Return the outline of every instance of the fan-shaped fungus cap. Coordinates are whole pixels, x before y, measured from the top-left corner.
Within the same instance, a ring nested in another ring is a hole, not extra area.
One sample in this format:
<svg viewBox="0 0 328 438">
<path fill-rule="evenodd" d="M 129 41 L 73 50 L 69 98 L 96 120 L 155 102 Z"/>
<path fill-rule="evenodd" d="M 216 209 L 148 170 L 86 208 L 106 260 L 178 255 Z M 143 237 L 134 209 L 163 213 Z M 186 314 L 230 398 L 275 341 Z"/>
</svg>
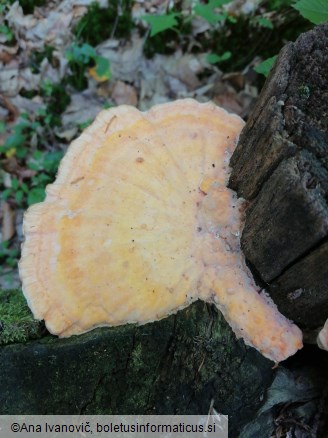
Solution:
<svg viewBox="0 0 328 438">
<path fill-rule="evenodd" d="M 198 299 L 214 303 L 222 312 L 236 334 L 273 361 L 282 361 L 302 346 L 300 330 L 280 314 L 264 294 L 259 293 L 247 268 L 240 250 L 239 238 L 243 201 L 237 200 L 234 193 L 226 187 L 229 160 L 243 123 L 239 117 L 229 114 L 211 103 L 201 104 L 189 99 L 156 106 L 144 114 L 133 107 L 123 106 L 101 112 L 95 121 L 70 147 L 60 166 L 56 181 L 48 187 L 45 202 L 30 207 L 24 219 L 25 242 L 23 246 L 20 268 L 24 294 L 36 318 L 45 320 L 48 330 L 60 336 L 68 336 L 85 332 L 99 326 L 114 326 L 127 323 L 142 324 L 162 318 L 183 308 Z"/>
</svg>

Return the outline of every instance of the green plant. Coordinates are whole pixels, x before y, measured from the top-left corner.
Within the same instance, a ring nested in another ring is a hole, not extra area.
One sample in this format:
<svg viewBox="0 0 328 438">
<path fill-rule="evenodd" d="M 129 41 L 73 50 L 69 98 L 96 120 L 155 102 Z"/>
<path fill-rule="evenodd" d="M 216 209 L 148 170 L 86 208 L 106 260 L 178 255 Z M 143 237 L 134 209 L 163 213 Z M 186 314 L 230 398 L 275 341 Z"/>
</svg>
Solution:
<svg viewBox="0 0 328 438">
<path fill-rule="evenodd" d="M 7 157 L 15 154 L 18 158 L 23 158 L 27 155 L 28 151 L 26 144 L 27 140 L 31 137 L 32 133 L 39 127 L 39 122 L 31 122 L 28 117 L 28 113 L 22 113 L 20 116 L 20 121 L 13 127 L 13 131 L 11 135 L 7 138 L 4 144 L 0 146 L 0 154 L 6 154 Z"/>
<path fill-rule="evenodd" d="M 181 13 L 173 12 L 168 14 L 162 15 L 145 15 L 140 18 L 146 21 L 151 26 L 151 30 L 150 37 L 152 37 L 168 29 L 178 31 L 175 27 L 178 23 L 177 17 L 181 17 Z"/>
<path fill-rule="evenodd" d="M 307 19 L 314 24 L 319 24 L 328 21 L 328 4 L 327 0 L 299 0 L 291 6 L 300 13 L 303 17 Z M 261 63 L 254 68 L 255 72 L 262 74 L 267 77 L 278 55 L 273 56 L 273 57 L 266 59 Z"/>
<path fill-rule="evenodd" d="M 266 77 L 267 77 L 271 70 L 271 69 L 277 58 L 277 55 L 274 56 L 265 60 L 256 66 L 254 69 L 257 73 L 262 74 Z"/>
<path fill-rule="evenodd" d="M 11 249 L 10 246 L 10 242 L 8 241 L 2 241 L 0 244 L 0 261 L 8 266 L 12 267 L 16 266 L 18 257 L 19 257 L 19 252 L 20 251 L 15 248 Z"/>
<path fill-rule="evenodd" d="M 21 182 L 16 178 L 15 177 L 11 179 L 11 187 L 4 190 L 3 189 L 2 195 L 2 199 L 6 201 L 9 197 L 10 198 L 14 199 L 17 205 L 24 207 L 24 199 L 28 195 L 29 191 L 28 185 L 23 182 Z"/>
<path fill-rule="evenodd" d="M 302 16 L 310 21 L 316 25 L 324 22 L 328 21 L 328 4 L 327 0 L 299 0 L 296 4 L 292 5 L 293 8 L 299 11 Z"/>
<path fill-rule="evenodd" d="M 234 24 L 237 20 L 226 12 L 221 9 L 219 13 L 216 9 L 222 8 L 222 6 L 226 4 L 231 2 L 231 0 L 208 0 L 210 1 L 206 4 L 198 2 L 194 7 L 194 13 L 199 16 L 206 20 L 210 25 L 215 25 L 219 22 L 223 21 L 228 20 Z"/>
<path fill-rule="evenodd" d="M 222 54 L 223 55 L 219 55 L 212 53 L 208 54 L 206 60 L 211 64 L 215 64 L 223 62 L 231 58 L 232 54 L 230 51 L 227 51 Z"/>
<path fill-rule="evenodd" d="M 31 52 L 30 61 L 30 65 L 32 69 L 32 72 L 35 74 L 40 72 L 40 66 L 42 62 L 45 58 L 52 64 L 53 62 L 53 52 L 55 51 L 55 47 L 49 45 L 45 45 L 42 50 L 38 51 L 33 51 Z"/>
<path fill-rule="evenodd" d="M 97 45 L 109 38 L 127 38 L 130 34 L 133 24 L 131 13 L 133 2 L 133 0 L 110 0 L 107 8 L 100 8 L 99 4 L 95 2 L 90 5 L 86 14 L 81 19 L 75 27 L 74 32 L 78 39 L 86 42 L 93 46 Z"/>
<path fill-rule="evenodd" d="M 87 82 L 85 76 L 85 71 L 87 67 L 96 66 L 96 74 L 100 77 L 105 77 L 110 80 L 111 74 L 109 62 L 107 59 L 97 55 L 96 51 L 93 47 L 86 43 L 81 45 L 74 43 L 66 52 L 66 57 L 68 61 L 73 74 L 70 78 L 70 83 L 74 86 L 79 90 L 86 88 Z"/>
<path fill-rule="evenodd" d="M 261 16 L 255 16 L 252 21 L 252 23 L 261 27 L 263 27 L 269 29 L 273 29 L 274 27 L 272 21 L 265 17 Z"/>
<path fill-rule="evenodd" d="M 70 102 L 70 97 L 66 90 L 65 83 L 58 83 L 56 84 L 47 79 L 41 84 L 41 95 L 43 96 L 47 106 L 39 110 L 38 114 L 42 118 L 45 125 L 49 125 L 51 127 L 56 126 L 60 126 L 61 122 L 60 114 L 64 111 Z"/>
<path fill-rule="evenodd" d="M 14 35 L 12 31 L 8 26 L 4 24 L 0 24 L 0 34 L 3 34 L 5 37 L 7 42 L 9 42 L 13 41 L 14 37 Z"/>
<path fill-rule="evenodd" d="M 20 169 L 28 169 L 32 171 L 27 182 L 21 180 L 14 176 L 11 177 L 11 186 L 8 188 L 3 187 L 1 198 L 5 200 L 9 199 L 21 208 L 25 208 L 30 205 L 43 200 L 45 195 L 45 188 L 53 179 L 57 170 L 59 162 L 63 155 L 63 151 L 46 151 L 37 149 L 38 145 L 42 147 L 48 131 L 52 130 L 51 122 L 53 115 L 46 112 L 48 111 L 44 108 L 38 111 L 34 121 L 30 120 L 27 114 L 20 115 L 20 122 L 13 128 L 13 132 L 0 148 L 0 152 L 8 158 L 14 156 Z M 30 146 L 33 137 L 33 147 Z M 48 92 L 52 92 L 51 85 Z M 0 180 L 0 187 L 4 183 Z"/>
</svg>

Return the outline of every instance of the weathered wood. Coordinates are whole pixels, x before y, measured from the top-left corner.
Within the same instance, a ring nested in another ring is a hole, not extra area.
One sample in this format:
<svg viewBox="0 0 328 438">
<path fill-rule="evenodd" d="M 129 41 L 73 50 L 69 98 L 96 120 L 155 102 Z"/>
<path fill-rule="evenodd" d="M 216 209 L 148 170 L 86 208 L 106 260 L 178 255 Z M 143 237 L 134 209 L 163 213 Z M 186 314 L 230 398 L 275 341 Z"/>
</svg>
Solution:
<svg viewBox="0 0 328 438">
<path fill-rule="evenodd" d="M 264 281 L 269 282 L 275 278 L 300 257 L 320 242 L 328 233 L 328 206 L 320 188 L 318 180 L 317 163 L 313 156 L 306 151 L 302 151 L 301 153 L 282 162 L 265 184 L 254 202 L 247 212 L 247 218 L 241 240 L 243 252 L 260 273 Z M 328 172 L 322 169 L 322 173 L 326 173 L 328 178 Z"/>
<path fill-rule="evenodd" d="M 263 89 L 258 102 L 241 135 L 239 143 L 231 160 L 232 171 L 229 186 L 237 191 L 238 195 L 250 201 L 241 241 L 244 253 L 260 280 L 267 284 L 272 296 L 281 310 L 304 327 L 313 327 L 320 325 L 327 317 L 328 298 L 327 287 L 327 276 L 321 272 L 324 265 L 328 266 L 328 254 L 322 250 L 319 271 L 314 268 L 318 248 L 325 243 L 328 236 L 328 80 L 328 24 L 324 24 L 305 34 L 301 35 L 295 43 L 289 43 L 282 51 Z M 303 293 L 299 305 L 289 299 L 291 291 L 302 288 Z"/>
<path fill-rule="evenodd" d="M 278 166 L 281 161 L 303 149 L 309 150 L 322 165 L 328 169 L 328 122 L 327 111 L 328 89 L 328 24 L 324 24 L 307 33 L 301 35 L 296 42 L 287 44 L 281 51 L 277 61 L 262 91 L 259 99 L 241 135 L 239 143 L 231 160 L 232 172 L 229 184 L 241 196 L 247 199 L 252 199 L 257 195 L 263 184 Z"/>
<path fill-rule="evenodd" d="M 328 314 L 328 269 L 327 265 L 328 255 L 328 241 L 326 240 L 323 244 L 296 263 L 270 285 L 269 290 L 279 308 L 286 316 L 295 321 L 298 325 L 313 328 L 324 324 Z"/>
</svg>

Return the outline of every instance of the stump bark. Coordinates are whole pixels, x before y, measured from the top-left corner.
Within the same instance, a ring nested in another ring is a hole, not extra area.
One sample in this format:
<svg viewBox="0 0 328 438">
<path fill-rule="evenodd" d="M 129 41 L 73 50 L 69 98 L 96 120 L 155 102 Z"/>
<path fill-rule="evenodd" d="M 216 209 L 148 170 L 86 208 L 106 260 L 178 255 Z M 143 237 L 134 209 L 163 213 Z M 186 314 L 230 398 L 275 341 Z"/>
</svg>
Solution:
<svg viewBox="0 0 328 438">
<path fill-rule="evenodd" d="M 241 241 L 244 253 L 251 266 L 278 306 L 281 312 L 304 328 L 314 328 L 322 325 L 328 316 L 328 116 L 328 23 L 300 36 L 296 42 L 287 44 L 282 50 L 258 100 L 257 104 L 241 134 L 240 140 L 231 160 L 232 171 L 229 186 L 250 202 Z"/>
</svg>

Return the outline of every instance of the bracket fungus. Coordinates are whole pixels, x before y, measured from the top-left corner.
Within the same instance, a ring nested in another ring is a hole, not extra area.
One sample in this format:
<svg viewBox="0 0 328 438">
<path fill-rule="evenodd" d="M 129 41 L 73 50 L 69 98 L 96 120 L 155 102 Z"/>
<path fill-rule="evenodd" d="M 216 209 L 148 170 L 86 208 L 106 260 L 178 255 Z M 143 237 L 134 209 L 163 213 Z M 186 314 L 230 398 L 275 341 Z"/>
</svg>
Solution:
<svg viewBox="0 0 328 438">
<path fill-rule="evenodd" d="M 240 250 L 240 235 L 244 205 L 226 185 L 229 169 L 229 160 L 244 123 L 238 116 L 230 114 L 211 103 L 201 104 L 189 98 L 155 106 L 146 113 L 126 105 L 102 111 L 91 126 L 71 145 L 61 163 L 56 181 L 47 187 L 45 201 L 29 208 L 24 219 L 25 240 L 19 265 L 24 294 L 35 317 L 44 320 L 49 331 L 62 337 L 79 334 L 100 326 L 115 326 L 128 323 L 142 324 L 163 318 L 199 299 L 215 304 L 223 314 L 237 336 L 277 363 L 295 353 L 302 345 L 301 331 L 281 314 L 267 296 L 257 288 Z"/>
</svg>

